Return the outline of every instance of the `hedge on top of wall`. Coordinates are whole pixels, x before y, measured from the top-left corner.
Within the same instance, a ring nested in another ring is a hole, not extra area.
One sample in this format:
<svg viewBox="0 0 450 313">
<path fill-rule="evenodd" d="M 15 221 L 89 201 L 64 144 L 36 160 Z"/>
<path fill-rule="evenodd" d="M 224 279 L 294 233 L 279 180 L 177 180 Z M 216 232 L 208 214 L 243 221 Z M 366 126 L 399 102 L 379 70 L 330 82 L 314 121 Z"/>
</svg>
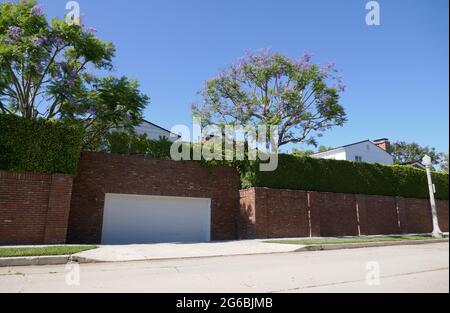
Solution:
<svg viewBox="0 0 450 313">
<path fill-rule="evenodd" d="M 172 142 L 165 138 L 161 138 L 160 140 L 148 140 L 146 135 L 135 135 L 124 132 L 115 131 L 117 132 L 112 132 L 106 135 L 105 152 L 116 154 L 134 155 L 143 156 L 150 158 L 163 159 L 171 159 L 170 153 Z"/>
<path fill-rule="evenodd" d="M 242 188 L 259 187 L 312 191 L 360 194 L 394 196 L 418 198 L 429 198 L 429 193 L 425 171 L 407 166 L 389 166 L 378 164 L 372 164 L 301 157 L 280 153 L 277 171 L 271 172 L 260 172 L 257 163 L 247 164 L 240 167 Z M 441 199 L 449 199 L 449 175 L 445 173 L 433 173 L 433 179 L 436 186 L 436 198 Z"/>
<path fill-rule="evenodd" d="M 38 173 L 58 173 L 75 174 L 81 151 L 83 135 L 83 130 L 74 126 L 67 126 L 55 121 L 48 121 L 41 119 L 26 119 L 16 116 L 4 114 L 0 114 L 0 170 L 33 172 Z"/>
</svg>

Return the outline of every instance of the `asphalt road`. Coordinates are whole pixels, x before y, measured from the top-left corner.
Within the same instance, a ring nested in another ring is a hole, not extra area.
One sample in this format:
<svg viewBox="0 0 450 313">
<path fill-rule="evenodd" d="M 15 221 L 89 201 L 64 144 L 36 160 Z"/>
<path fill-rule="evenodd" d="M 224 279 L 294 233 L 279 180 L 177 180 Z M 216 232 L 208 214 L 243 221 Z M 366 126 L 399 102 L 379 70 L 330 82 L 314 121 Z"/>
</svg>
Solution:
<svg viewBox="0 0 450 313">
<path fill-rule="evenodd" d="M 192 292 L 196 293 L 211 292 L 284 292 L 288 293 L 327 292 L 449 292 L 449 243 L 434 244 L 317 252 L 287 253 L 264 255 L 241 256 L 161 261 L 91 264 L 81 265 L 78 272 L 76 266 L 55 266 L 0 268 L 0 292 L 165 292 Z"/>
</svg>

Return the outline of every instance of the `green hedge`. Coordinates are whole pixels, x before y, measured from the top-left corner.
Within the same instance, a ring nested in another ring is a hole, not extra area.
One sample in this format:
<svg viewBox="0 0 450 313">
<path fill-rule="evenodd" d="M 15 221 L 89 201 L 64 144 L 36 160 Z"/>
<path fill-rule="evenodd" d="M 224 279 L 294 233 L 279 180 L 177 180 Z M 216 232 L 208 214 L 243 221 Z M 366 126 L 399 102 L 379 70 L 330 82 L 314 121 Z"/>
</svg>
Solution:
<svg viewBox="0 0 450 313">
<path fill-rule="evenodd" d="M 147 139 L 147 135 L 132 135 L 125 132 L 113 132 L 106 135 L 106 144 L 105 151 L 109 153 L 131 155 L 137 155 L 159 159 L 171 159 L 170 152 L 172 142 L 164 138 L 160 139 L 159 141 Z"/>
<path fill-rule="evenodd" d="M 71 126 L 65 126 L 58 122 L 52 122 L 40 119 L 26 119 L 12 115 L 0 114 L 0 170 L 17 171 L 24 171 L 40 173 L 60 173 L 75 174 L 82 146 L 83 132 L 79 127 Z"/>
<path fill-rule="evenodd" d="M 279 157 L 278 169 L 273 172 L 260 172 L 257 163 L 247 163 L 240 168 L 242 185 L 243 188 L 258 187 L 265 187 L 270 188 L 345 193 L 410 197 L 417 198 L 429 198 L 426 173 L 422 170 L 407 166 L 390 166 L 343 161 L 319 159 L 282 154 Z M 436 198 L 441 199 L 449 199 L 449 175 L 445 173 L 433 173 L 433 178 L 437 189 Z"/>
</svg>

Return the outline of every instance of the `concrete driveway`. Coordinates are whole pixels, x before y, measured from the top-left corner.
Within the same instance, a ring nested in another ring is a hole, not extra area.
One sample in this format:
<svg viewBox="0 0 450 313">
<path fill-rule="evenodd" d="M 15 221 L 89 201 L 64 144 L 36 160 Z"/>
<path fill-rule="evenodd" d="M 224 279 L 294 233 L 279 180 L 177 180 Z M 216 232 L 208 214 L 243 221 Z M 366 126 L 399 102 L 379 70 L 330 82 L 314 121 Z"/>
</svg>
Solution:
<svg viewBox="0 0 450 313">
<path fill-rule="evenodd" d="M 189 258 L 210 257 L 229 256 L 259 254 L 265 254 L 289 252 L 294 252 L 304 246 L 298 245 L 290 245 L 266 243 L 262 240 L 247 240 L 243 241 L 216 242 L 204 243 L 194 243 L 190 244 L 180 243 L 158 244 L 101 246 L 97 249 L 83 252 L 72 256 L 77 260 L 96 262 L 117 262 L 134 261 L 155 260 L 172 259 Z"/>
</svg>

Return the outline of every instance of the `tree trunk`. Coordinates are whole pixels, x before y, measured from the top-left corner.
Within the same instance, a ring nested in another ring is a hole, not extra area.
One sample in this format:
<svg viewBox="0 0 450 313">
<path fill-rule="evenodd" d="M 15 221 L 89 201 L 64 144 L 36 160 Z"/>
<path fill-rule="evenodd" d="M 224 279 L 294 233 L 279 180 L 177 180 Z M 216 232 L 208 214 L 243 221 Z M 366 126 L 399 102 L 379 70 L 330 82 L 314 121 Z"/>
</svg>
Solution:
<svg viewBox="0 0 450 313">
<path fill-rule="evenodd" d="M 33 107 L 28 106 L 24 106 L 23 108 L 22 106 L 22 117 L 27 118 L 25 119 L 30 119 L 34 117 L 33 112 Z"/>
</svg>

